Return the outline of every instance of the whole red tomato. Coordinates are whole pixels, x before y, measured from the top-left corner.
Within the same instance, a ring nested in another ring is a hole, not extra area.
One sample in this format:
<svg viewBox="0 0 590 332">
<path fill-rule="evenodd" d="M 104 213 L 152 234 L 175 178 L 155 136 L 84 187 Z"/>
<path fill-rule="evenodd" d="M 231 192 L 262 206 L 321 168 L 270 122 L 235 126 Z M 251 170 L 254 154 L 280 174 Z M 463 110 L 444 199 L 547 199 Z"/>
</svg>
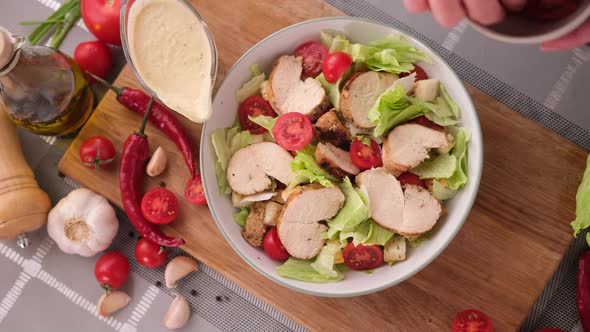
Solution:
<svg viewBox="0 0 590 332">
<path fill-rule="evenodd" d="M 135 249 L 135 257 L 138 263 L 146 267 L 151 268 L 156 268 L 161 266 L 165 263 L 168 254 L 166 250 L 157 244 L 148 240 L 144 238 L 140 238 L 137 243 Z"/>
<path fill-rule="evenodd" d="M 84 165 L 93 169 L 104 168 L 115 160 L 116 152 L 113 143 L 109 139 L 102 136 L 94 136 L 85 140 L 80 147 L 80 158 Z"/>
<path fill-rule="evenodd" d="M 74 52 L 74 59 L 83 71 L 87 71 L 101 78 L 105 78 L 109 73 L 111 71 L 113 62 L 111 52 L 107 45 L 100 41 L 90 41 L 81 43 L 77 46 Z M 89 82 L 94 82 L 93 78 L 88 76 Z"/>
<path fill-rule="evenodd" d="M 120 24 L 119 17 L 122 4 L 122 0 L 81 0 L 81 11 L 83 20 L 87 28 L 100 40 L 106 43 L 114 45 L 121 45 L 120 30 Z"/>
<path fill-rule="evenodd" d="M 118 289 L 124 284 L 128 277 L 130 268 L 127 258 L 119 252 L 115 251 L 111 251 L 102 255 L 96 263 L 94 272 L 96 280 L 100 283 L 102 288 L 109 289 Z"/>
</svg>

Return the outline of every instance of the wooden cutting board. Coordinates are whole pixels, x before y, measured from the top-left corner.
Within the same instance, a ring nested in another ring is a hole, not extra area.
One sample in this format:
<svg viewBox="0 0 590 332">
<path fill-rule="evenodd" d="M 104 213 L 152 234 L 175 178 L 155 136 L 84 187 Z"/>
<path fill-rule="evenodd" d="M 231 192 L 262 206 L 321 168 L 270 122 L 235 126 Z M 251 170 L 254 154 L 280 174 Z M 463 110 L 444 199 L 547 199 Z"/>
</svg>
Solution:
<svg viewBox="0 0 590 332">
<path fill-rule="evenodd" d="M 510 331 L 518 328 L 560 261 L 571 240 L 571 230 L 568 223 L 574 218 L 575 194 L 582 175 L 587 152 L 538 124 L 525 118 L 476 89 L 467 86 L 479 113 L 484 136 L 485 164 L 479 195 L 465 225 L 450 246 L 431 264 L 415 276 L 399 285 L 375 294 L 355 298 L 331 299 L 300 294 L 277 285 L 256 272 L 240 259 L 220 234 L 207 208 L 191 206 L 182 199 L 180 219 L 164 230 L 169 234 L 183 237 L 187 242 L 185 250 L 311 330 L 340 331 L 348 330 L 389 331 L 449 331 L 452 319 L 457 312 L 469 308 L 476 308 L 488 313 L 493 320 L 497 331 Z M 217 43 L 222 68 L 226 70 L 251 46 L 274 31 L 300 21 L 320 17 L 342 15 L 339 11 L 319 0 L 281 1 L 231 0 L 221 1 L 196 0 L 192 2 L 209 25 Z M 59 170 L 85 186 L 102 194 L 115 204 L 121 207 L 117 168 L 99 172 L 86 169 L 77 158 L 80 142 L 93 135 L 105 135 L 113 140 L 119 152 L 126 137 L 139 127 L 140 117 L 129 112 L 118 104 L 113 93 L 108 93 L 60 162 Z M 169 152 L 170 165 L 162 179 L 146 181 L 146 189 L 156 186 L 162 180 L 181 197 L 188 172 L 174 145 L 150 125 L 147 130 L 153 151 L 160 144 Z M 201 126 L 183 121 L 194 142 L 194 150 L 198 156 Z M 139 87 L 129 69 L 125 67 L 115 85 Z"/>
</svg>

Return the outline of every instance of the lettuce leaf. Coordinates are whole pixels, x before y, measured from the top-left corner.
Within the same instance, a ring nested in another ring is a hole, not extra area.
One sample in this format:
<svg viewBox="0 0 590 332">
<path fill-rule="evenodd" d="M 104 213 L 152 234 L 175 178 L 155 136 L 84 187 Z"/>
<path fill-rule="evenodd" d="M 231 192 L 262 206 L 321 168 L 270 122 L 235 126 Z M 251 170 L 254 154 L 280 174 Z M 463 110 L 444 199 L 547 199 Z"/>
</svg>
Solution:
<svg viewBox="0 0 590 332">
<path fill-rule="evenodd" d="M 240 208 L 239 212 L 235 214 L 234 215 L 233 217 L 235 222 L 243 228 L 246 226 L 246 220 L 248 216 L 250 211 L 249 208 Z"/>
<path fill-rule="evenodd" d="M 260 94 L 261 85 L 265 80 L 265 74 L 261 71 L 259 65 L 255 64 L 250 66 L 250 70 L 253 77 L 248 81 L 240 88 L 235 92 L 235 98 L 238 103 L 242 103 L 246 99 L 251 96 Z"/>
<path fill-rule="evenodd" d="M 278 117 L 273 117 L 262 115 L 260 115 L 255 117 L 249 116 L 248 117 L 249 120 L 259 125 L 264 128 L 272 135 L 273 128 L 276 123 L 278 119 Z"/>
<path fill-rule="evenodd" d="M 340 102 L 340 88 L 341 82 L 346 80 L 351 72 L 349 71 L 345 72 L 338 81 L 334 83 L 330 83 L 327 81 L 322 73 L 315 78 L 322 86 L 328 96 L 333 107 L 337 110 L 339 109 Z"/>
<path fill-rule="evenodd" d="M 331 39 L 330 53 L 337 51 L 341 51 L 350 55 L 354 62 L 364 62 L 370 70 L 379 71 L 384 71 L 397 74 L 404 72 L 409 72 L 414 69 L 413 63 L 421 61 L 433 62 L 424 52 L 418 50 L 401 35 L 391 35 L 379 40 L 374 41 L 366 45 L 352 43 L 342 36 L 338 35 Z M 322 40 L 330 40 L 323 36 Z"/>
<path fill-rule="evenodd" d="M 337 282 L 343 279 L 343 274 L 337 270 L 337 276 L 329 276 L 320 274 L 311 266 L 312 262 L 310 261 L 290 257 L 283 265 L 277 267 L 277 272 L 280 276 L 306 282 L 321 283 L 328 283 Z"/>
<path fill-rule="evenodd" d="M 230 128 L 214 130 L 211 135 L 212 144 L 216 154 L 217 159 L 215 165 L 216 176 L 220 193 L 227 195 L 231 194 L 231 189 L 227 181 L 227 177 L 226 173 L 229 161 L 232 155 L 237 151 L 249 145 L 263 141 L 262 135 L 253 135 L 246 131 L 240 131 L 239 125 L 237 124 Z"/>
<path fill-rule="evenodd" d="M 378 245 L 383 246 L 394 236 L 393 232 L 384 228 L 378 224 L 372 219 L 368 219 L 369 227 L 369 231 L 366 238 L 362 242 L 362 244 L 367 245 Z"/>
<path fill-rule="evenodd" d="M 327 243 L 321 250 L 314 262 L 310 264 L 312 268 L 322 276 L 337 278 L 341 273 L 335 269 L 334 259 L 337 252 L 341 250 L 340 245 L 336 243 Z"/>
<path fill-rule="evenodd" d="M 441 126 L 448 126 L 457 124 L 460 113 L 459 107 L 457 105 L 450 97 L 441 83 L 440 86 L 440 94 L 436 99 L 434 103 L 428 102 L 412 97 L 405 98 L 414 105 L 419 105 L 429 110 L 425 112 L 425 116 L 430 120 Z"/>
<path fill-rule="evenodd" d="M 421 115 L 428 109 L 421 105 L 412 105 L 405 99 L 407 98 L 406 93 L 402 84 L 394 84 L 391 88 L 382 93 L 378 98 L 376 102 L 368 113 L 368 117 L 371 122 L 376 125 L 373 131 L 373 136 L 380 137 L 384 135 L 392 128 L 401 123 L 408 121 Z"/>
<path fill-rule="evenodd" d="M 457 159 L 455 155 L 441 154 L 435 157 L 425 160 L 416 167 L 410 170 L 412 173 L 418 175 L 422 179 L 434 179 L 449 178 L 455 173 L 457 166 Z"/>
<path fill-rule="evenodd" d="M 590 155 L 587 160 L 587 166 L 581 183 L 578 189 L 576 197 L 576 219 L 570 223 L 574 231 L 574 236 L 576 236 L 583 230 L 590 227 Z M 586 235 L 586 239 L 590 246 L 590 238 L 589 233 Z"/>
<path fill-rule="evenodd" d="M 458 192 L 458 190 L 449 189 L 445 181 L 444 183 L 440 180 L 433 180 L 432 187 L 432 193 L 435 198 L 441 201 L 447 200 L 453 198 Z"/>
<path fill-rule="evenodd" d="M 315 155 L 315 148 L 309 146 L 307 148 L 297 151 L 296 156 L 291 162 L 291 169 L 295 176 L 293 180 L 288 187 L 287 190 L 292 188 L 300 184 L 311 183 L 318 183 L 325 187 L 334 187 L 333 181 L 337 181 L 337 179 L 324 170 L 316 163 L 314 155 Z"/>
<path fill-rule="evenodd" d="M 369 237 L 369 233 L 371 230 L 371 225 L 368 219 L 358 225 L 354 229 L 350 230 L 341 231 L 339 236 L 341 244 L 344 248 L 348 243 L 348 239 L 351 238 L 353 243 L 355 246 L 364 241 Z"/>
<path fill-rule="evenodd" d="M 448 129 L 455 138 L 455 146 L 451 151 L 451 155 L 455 156 L 457 162 L 457 166 L 454 173 L 451 177 L 447 178 L 447 183 L 449 188 L 453 190 L 460 189 L 467 181 L 468 162 L 467 161 L 467 145 L 470 138 L 469 132 L 463 128 L 452 127 L 448 127 Z"/>
<path fill-rule="evenodd" d="M 329 228 L 325 236 L 328 239 L 332 239 L 339 231 L 350 231 L 352 230 L 361 223 L 369 218 L 369 208 L 364 196 L 359 193 L 353 186 L 349 178 L 347 176 L 339 186 L 345 196 L 345 201 L 344 205 L 336 215 L 334 218 L 328 221 L 328 226 Z"/>
</svg>

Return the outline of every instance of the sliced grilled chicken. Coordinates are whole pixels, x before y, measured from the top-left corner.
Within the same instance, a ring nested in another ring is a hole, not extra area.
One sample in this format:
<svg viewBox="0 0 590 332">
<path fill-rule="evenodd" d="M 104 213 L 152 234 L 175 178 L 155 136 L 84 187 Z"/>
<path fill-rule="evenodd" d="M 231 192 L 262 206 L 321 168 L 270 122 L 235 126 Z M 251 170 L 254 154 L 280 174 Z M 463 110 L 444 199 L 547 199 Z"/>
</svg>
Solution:
<svg viewBox="0 0 590 332">
<path fill-rule="evenodd" d="M 294 159 L 288 152 L 275 143 L 267 142 L 263 142 L 250 145 L 237 151 L 232 157 L 228 165 L 227 176 L 228 182 L 231 188 L 240 195 L 250 195 L 262 192 L 271 188 L 272 184 L 271 177 L 288 186 L 295 175 L 291 171 L 290 162 Z"/>
<path fill-rule="evenodd" d="M 361 173 L 356 176 L 356 182 L 359 187 L 364 187 L 367 193 L 369 202 L 369 206 L 372 218 L 383 227 L 393 230 L 403 220 L 404 198 L 404 194 L 399 181 L 392 175 L 382 168 L 374 168 L 376 169 L 367 170 Z"/>
<path fill-rule="evenodd" d="M 340 120 L 335 110 L 331 110 L 320 117 L 315 124 L 316 131 L 320 140 L 327 142 L 341 149 L 348 150 L 351 142 L 351 135 L 349 131 Z"/>
<path fill-rule="evenodd" d="M 380 168 L 365 171 L 356 176 L 356 183 L 365 188 L 369 198 L 369 202 L 371 213 L 371 217 L 382 226 L 406 237 L 412 237 L 426 232 L 433 228 L 443 211 L 439 201 L 434 198 L 428 190 L 418 186 L 410 185 L 406 185 L 403 191 L 398 180 L 392 175 L 387 172 L 384 169 Z"/>
<path fill-rule="evenodd" d="M 265 215 L 265 203 L 261 202 L 255 202 L 252 206 L 249 214 L 246 220 L 246 225 L 241 234 L 244 239 L 250 244 L 255 247 L 261 247 L 267 227 L 264 223 Z"/>
<path fill-rule="evenodd" d="M 359 173 L 360 169 L 352 162 L 349 152 L 338 148 L 329 143 L 319 143 L 315 153 L 315 158 L 318 165 L 328 172 L 336 177 L 341 178 L 348 176 L 353 176 Z"/>
<path fill-rule="evenodd" d="M 394 128 L 388 135 L 383 144 L 383 164 L 388 171 L 396 173 L 404 172 L 419 165 L 423 160 L 427 159 L 429 150 L 433 148 L 442 148 L 447 147 L 448 141 L 445 132 L 431 129 L 421 125 L 412 123 L 408 123 Z"/>
<path fill-rule="evenodd" d="M 283 245 L 290 255 L 296 258 L 307 259 L 315 257 L 319 252 L 323 246 L 325 241 L 321 238 L 321 234 L 327 230 L 328 227 L 318 222 L 324 220 L 334 217 L 343 205 L 345 197 L 338 187 L 327 188 L 317 184 L 310 184 L 296 189 L 289 196 L 284 207 L 277 226 L 279 237 Z"/>
<path fill-rule="evenodd" d="M 381 72 L 367 71 L 368 72 L 358 73 L 349 78 L 342 90 L 340 100 L 340 111 L 348 120 L 353 122 L 357 127 L 364 128 L 372 128 L 375 126 L 368 120 L 368 113 L 375 103 L 380 94 L 384 92 L 387 88 L 391 87 L 398 78 L 398 76 L 393 74 Z"/>
<path fill-rule="evenodd" d="M 302 58 L 284 55 L 278 58 L 275 63 L 268 81 L 262 85 L 262 96 L 269 101 L 273 108 L 279 115 L 290 112 L 299 112 L 309 117 L 312 122 L 318 119 L 327 109 L 329 102 L 324 89 L 319 82 L 312 78 L 301 81 L 302 65 Z"/>
</svg>

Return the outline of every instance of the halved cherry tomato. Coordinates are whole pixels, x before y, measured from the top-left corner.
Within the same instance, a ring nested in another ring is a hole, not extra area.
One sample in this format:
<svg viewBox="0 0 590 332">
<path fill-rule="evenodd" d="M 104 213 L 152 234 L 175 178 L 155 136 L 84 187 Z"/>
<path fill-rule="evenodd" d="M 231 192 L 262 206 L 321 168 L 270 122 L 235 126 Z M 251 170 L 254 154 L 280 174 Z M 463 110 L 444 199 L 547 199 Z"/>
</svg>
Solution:
<svg viewBox="0 0 590 332">
<path fill-rule="evenodd" d="M 266 100 L 259 96 L 251 96 L 243 101 L 238 110 L 238 116 L 241 129 L 248 130 L 252 134 L 258 135 L 266 132 L 265 128 L 249 120 L 248 116 L 255 117 L 262 115 L 273 117 L 277 116 L 272 107 Z"/>
<path fill-rule="evenodd" d="M 283 261 L 288 259 L 290 256 L 289 254 L 282 244 L 279 237 L 276 227 L 272 227 L 266 234 L 263 240 L 263 248 L 267 255 L 271 258 L 275 260 L 279 260 Z"/>
<path fill-rule="evenodd" d="M 408 76 L 413 73 L 416 73 L 416 78 L 415 80 L 417 81 L 429 79 L 429 77 L 426 73 L 423 68 L 417 65 L 414 65 L 414 69 L 409 73 L 400 73 L 399 76 L 401 78 Z"/>
<path fill-rule="evenodd" d="M 138 263 L 146 267 L 151 268 L 156 268 L 163 265 L 167 259 L 168 253 L 164 248 L 157 244 L 147 239 L 142 237 L 138 241 L 135 247 L 135 257 Z"/>
<path fill-rule="evenodd" d="M 410 121 L 432 129 L 441 131 L 444 130 L 444 127 L 437 124 L 430 120 L 425 116 L 420 116 Z"/>
<path fill-rule="evenodd" d="M 84 165 L 92 169 L 101 169 L 105 168 L 114 161 L 116 154 L 115 148 L 112 142 L 108 138 L 101 136 L 94 136 L 85 140 L 80 147 L 80 158 Z"/>
<path fill-rule="evenodd" d="M 120 288 L 124 284 L 128 277 L 130 268 L 127 258 L 121 253 L 116 251 L 112 251 L 104 254 L 96 261 L 94 273 L 96 280 L 102 285 L 100 286 L 107 290 Z"/>
<path fill-rule="evenodd" d="M 361 170 L 365 170 L 382 166 L 383 164 L 381 152 L 381 148 L 379 146 L 375 141 L 370 139 L 370 146 L 368 146 L 361 141 L 356 139 L 351 143 L 350 150 L 350 155 L 353 163 Z"/>
<path fill-rule="evenodd" d="M 273 129 L 273 135 L 278 145 L 289 151 L 295 151 L 304 148 L 311 140 L 313 136 L 313 129 L 311 121 L 303 114 L 296 112 L 289 112 L 280 116 Z"/>
<path fill-rule="evenodd" d="M 353 60 L 349 54 L 342 52 L 337 51 L 329 54 L 324 61 L 322 67 L 322 71 L 326 80 L 331 83 L 337 82 L 344 73 L 349 69 L 352 64 Z"/>
<path fill-rule="evenodd" d="M 474 309 L 470 309 L 461 312 L 457 314 L 453 320 L 452 327 L 452 332 L 493 332 L 493 326 L 492 322 L 486 314 L 480 311 Z"/>
<path fill-rule="evenodd" d="M 142 199 L 141 206 L 144 217 L 153 224 L 168 224 L 174 220 L 177 216 L 179 211 L 179 205 L 175 194 L 165 188 L 159 187 L 147 192 Z"/>
<path fill-rule="evenodd" d="M 328 55 L 328 49 L 321 43 L 313 41 L 308 42 L 304 43 L 297 47 L 294 52 L 294 56 L 299 56 L 303 58 L 303 77 L 314 77 L 318 75 L 322 70 L 322 65 L 325 59 Z"/>
<path fill-rule="evenodd" d="M 366 246 L 362 244 L 354 245 L 351 241 L 343 251 L 343 256 L 345 265 L 354 270 L 367 270 L 376 268 L 380 266 L 384 263 L 383 250 L 377 245 L 372 245 Z"/>
<path fill-rule="evenodd" d="M 185 196 L 192 204 L 199 205 L 206 205 L 207 203 L 203 188 L 202 180 L 200 174 L 197 174 L 194 179 L 190 179 L 185 188 Z"/>
<path fill-rule="evenodd" d="M 409 172 L 404 172 L 398 176 L 398 180 L 402 186 L 406 184 L 420 186 L 425 188 L 426 187 L 424 181 L 414 174 Z"/>
</svg>

